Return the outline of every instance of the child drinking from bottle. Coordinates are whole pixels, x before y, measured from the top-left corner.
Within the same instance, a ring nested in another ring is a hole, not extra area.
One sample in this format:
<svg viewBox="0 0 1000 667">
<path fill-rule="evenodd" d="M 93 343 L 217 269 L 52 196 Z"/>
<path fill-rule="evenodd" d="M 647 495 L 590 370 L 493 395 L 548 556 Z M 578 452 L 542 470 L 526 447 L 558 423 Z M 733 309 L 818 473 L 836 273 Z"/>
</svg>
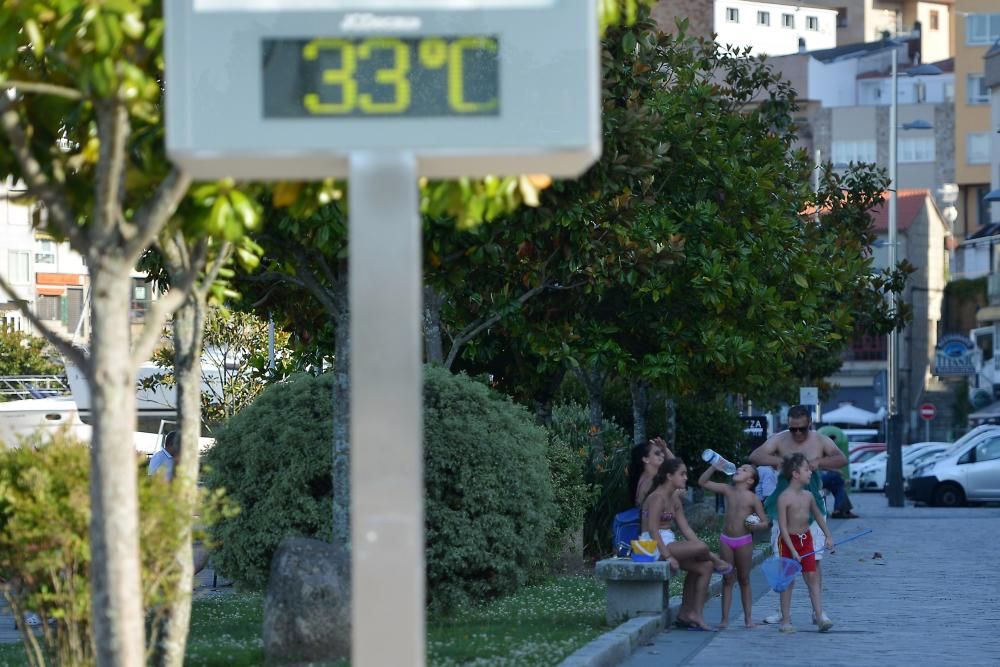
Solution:
<svg viewBox="0 0 1000 667">
<path fill-rule="evenodd" d="M 723 531 L 720 537 L 720 554 L 722 558 L 735 566 L 735 572 L 729 572 L 724 578 L 722 594 L 722 613 L 719 628 L 724 630 L 728 626 L 734 583 L 739 580 L 744 618 L 746 628 L 753 628 L 752 611 L 752 595 L 750 583 L 750 573 L 752 569 L 753 535 L 751 531 L 761 528 L 768 528 L 770 524 L 762 504 L 755 491 L 759 478 L 756 468 L 749 464 L 741 465 L 732 476 L 732 485 L 709 481 L 722 464 L 717 461 L 704 472 L 699 479 L 700 486 L 724 497 L 726 510 Z"/>
</svg>

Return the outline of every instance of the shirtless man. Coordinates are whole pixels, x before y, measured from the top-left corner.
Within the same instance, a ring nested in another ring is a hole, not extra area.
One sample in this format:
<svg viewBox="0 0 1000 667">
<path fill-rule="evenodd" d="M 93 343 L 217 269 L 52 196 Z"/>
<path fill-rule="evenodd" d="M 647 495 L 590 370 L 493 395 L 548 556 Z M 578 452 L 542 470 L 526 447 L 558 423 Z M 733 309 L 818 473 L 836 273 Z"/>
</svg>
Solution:
<svg viewBox="0 0 1000 667">
<path fill-rule="evenodd" d="M 749 455 L 750 462 L 757 466 L 770 466 L 780 471 L 784 457 L 796 453 L 803 454 L 812 470 L 838 470 L 847 464 L 847 458 L 829 437 L 811 430 L 811 413 L 808 407 L 799 405 L 788 409 L 788 430 L 776 433 Z M 788 487 L 788 480 L 780 475 L 776 489 L 764 502 L 764 506 L 772 522 L 772 544 L 777 552 L 778 527 L 777 514 L 777 498 Z M 822 497 L 820 475 L 812 475 L 807 489 L 813 494 L 822 512 L 827 513 Z M 819 545 L 825 538 L 818 525 L 814 521 L 810 526 L 814 541 Z M 821 554 L 816 554 L 818 585 L 822 586 Z M 778 622 L 780 614 L 776 617 L 769 616 L 763 622 Z"/>
</svg>

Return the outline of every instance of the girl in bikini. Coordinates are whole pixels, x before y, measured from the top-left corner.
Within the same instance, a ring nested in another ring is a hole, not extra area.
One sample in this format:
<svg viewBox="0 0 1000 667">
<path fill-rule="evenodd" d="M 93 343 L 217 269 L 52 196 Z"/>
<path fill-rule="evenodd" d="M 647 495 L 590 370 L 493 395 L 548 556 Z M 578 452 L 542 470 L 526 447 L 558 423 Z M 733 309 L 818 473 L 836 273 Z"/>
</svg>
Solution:
<svg viewBox="0 0 1000 667">
<path fill-rule="evenodd" d="M 678 627 L 695 630 L 715 630 L 704 622 L 703 612 L 712 571 L 722 574 L 732 571 L 732 566 L 711 552 L 706 544 L 699 539 L 686 520 L 680 495 L 687 487 L 687 468 L 680 458 L 671 458 L 663 462 L 652 482 L 651 489 L 642 502 L 642 534 L 639 539 L 655 540 L 661 558 L 670 562 L 671 569 L 680 569 L 686 572 L 681 604 L 676 623 Z M 675 524 L 679 532 L 685 539 L 678 541 L 672 529 Z"/>
<path fill-rule="evenodd" d="M 738 468 L 732 479 L 732 485 L 708 481 L 717 469 L 712 465 L 699 477 L 699 486 L 725 497 L 726 510 L 720 548 L 721 556 L 727 561 L 735 564 L 735 572 L 730 572 L 725 576 L 722 593 L 722 614 L 719 629 L 727 628 L 734 583 L 739 580 L 746 629 L 753 628 L 752 613 L 752 597 L 750 583 L 750 572 L 752 568 L 753 530 L 769 527 L 769 522 L 762 504 L 754 491 L 760 479 L 756 469 L 751 464 L 744 464 Z"/>
</svg>

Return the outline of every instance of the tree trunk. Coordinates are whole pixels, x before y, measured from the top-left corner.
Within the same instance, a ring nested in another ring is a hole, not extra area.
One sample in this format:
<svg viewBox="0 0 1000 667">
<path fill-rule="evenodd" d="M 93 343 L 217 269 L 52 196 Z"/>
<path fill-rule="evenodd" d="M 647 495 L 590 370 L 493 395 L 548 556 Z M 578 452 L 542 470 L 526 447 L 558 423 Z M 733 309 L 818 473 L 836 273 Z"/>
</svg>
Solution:
<svg viewBox="0 0 1000 667">
<path fill-rule="evenodd" d="M 174 315 L 174 366 L 177 385 L 178 417 L 181 445 L 181 454 L 176 464 L 172 486 L 176 510 L 183 517 L 181 539 L 175 558 L 181 569 L 175 594 L 163 611 L 163 617 L 160 627 L 155 629 L 157 639 L 153 664 L 159 667 L 182 667 L 189 629 L 194 572 L 193 562 L 192 525 L 197 503 L 197 483 L 199 471 L 198 443 L 201 432 L 202 353 L 206 305 L 204 297 L 192 293 Z"/>
<path fill-rule="evenodd" d="M 350 360 L 351 344 L 349 332 L 350 312 L 347 296 L 347 279 L 342 277 L 334 287 L 336 310 L 333 314 L 335 321 L 335 352 L 333 400 L 333 459 L 332 472 L 333 520 L 332 543 L 340 552 L 338 572 L 346 586 L 350 585 L 350 376 Z"/>
<path fill-rule="evenodd" d="M 603 424 L 603 392 L 606 374 L 598 370 L 587 370 L 581 367 L 576 369 L 576 373 L 586 388 L 588 399 L 588 406 L 590 422 L 591 448 L 591 458 L 596 461 L 604 459 L 604 446 L 602 434 Z"/>
<path fill-rule="evenodd" d="M 648 440 L 647 433 L 647 421 L 649 405 L 648 388 L 648 383 L 640 379 L 630 381 L 630 385 L 632 400 L 634 430 L 633 437 L 636 445 L 646 442 Z"/>
<path fill-rule="evenodd" d="M 130 316 L 131 266 L 113 258 L 106 258 L 91 270 L 92 330 L 88 375 L 93 411 L 90 488 L 92 514 L 90 527 L 92 606 L 97 664 L 103 667 L 134 667 L 145 663 L 143 613 L 139 550 L 137 479 L 137 460 L 133 439 L 136 428 L 136 401 L 135 370 L 130 363 Z"/>
<path fill-rule="evenodd" d="M 551 425 L 552 419 L 552 408 L 553 400 L 561 385 L 566 372 L 565 367 L 561 367 L 554 372 L 544 384 L 542 388 L 536 395 L 534 401 L 534 411 L 536 422 L 539 424 L 547 427 Z"/>
<path fill-rule="evenodd" d="M 443 349 L 441 322 L 441 311 L 444 301 L 444 295 L 432 287 L 424 286 L 424 327 L 425 359 L 428 364 L 443 365 L 445 360 Z"/>
</svg>

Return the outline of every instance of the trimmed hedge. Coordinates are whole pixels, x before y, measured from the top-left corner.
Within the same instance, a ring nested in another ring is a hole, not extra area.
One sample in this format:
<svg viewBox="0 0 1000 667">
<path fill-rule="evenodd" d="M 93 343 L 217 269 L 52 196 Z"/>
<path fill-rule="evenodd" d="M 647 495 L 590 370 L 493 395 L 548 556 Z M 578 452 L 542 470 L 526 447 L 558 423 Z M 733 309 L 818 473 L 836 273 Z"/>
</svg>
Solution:
<svg viewBox="0 0 1000 667">
<path fill-rule="evenodd" d="M 285 383 L 270 386 L 251 404 L 226 423 L 217 436 L 216 443 L 205 455 L 204 482 L 211 488 L 224 488 L 230 498 L 240 506 L 237 516 L 219 522 L 211 532 L 219 544 L 212 554 L 213 565 L 226 576 L 249 588 L 260 589 L 266 586 L 272 556 L 284 536 L 295 535 L 327 540 L 331 539 L 332 475 L 332 374 L 317 376 L 298 374 Z"/>
<path fill-rule="evenodd" d="M 432 607 L 447 608 L 464 601 L 514 592 L 544 568 L 547 549 L 546 541 L 555 513 L 546 454 L 549 439 L 545 430 L 535 425 L 528 411 L 497 392 L 463 375 L 453 375 L 443 368 L 429 367 L 426 372 L 425 401 L 425 462 L 428 593 Z"/>
<path fill-rule="evenodd" d="M 509 593 L 526 583 L 544 564 L 549 530 L 556 514 L 546 458 L 548 435 L 534 424 L 528 411 L 470 378 L 430 366 L 425 375 L 425 420 L 426 554 L 429 601 L 434 608 L 447 608 L 464 601 Z M 219 571 L 247 587 L 265 587 L 271 558 L 282 538 L 290 534 L 330 540 L 332 376 L 299 375 L 282 384 L 271 386 L 252 404 L 229 421 L 206 457 L 206 483 L 211 487 L 224 487 L 241 508 L 240 514 L 215 526 L 215 537 L 223 543 L 212 556 Z"/>
</svg>

